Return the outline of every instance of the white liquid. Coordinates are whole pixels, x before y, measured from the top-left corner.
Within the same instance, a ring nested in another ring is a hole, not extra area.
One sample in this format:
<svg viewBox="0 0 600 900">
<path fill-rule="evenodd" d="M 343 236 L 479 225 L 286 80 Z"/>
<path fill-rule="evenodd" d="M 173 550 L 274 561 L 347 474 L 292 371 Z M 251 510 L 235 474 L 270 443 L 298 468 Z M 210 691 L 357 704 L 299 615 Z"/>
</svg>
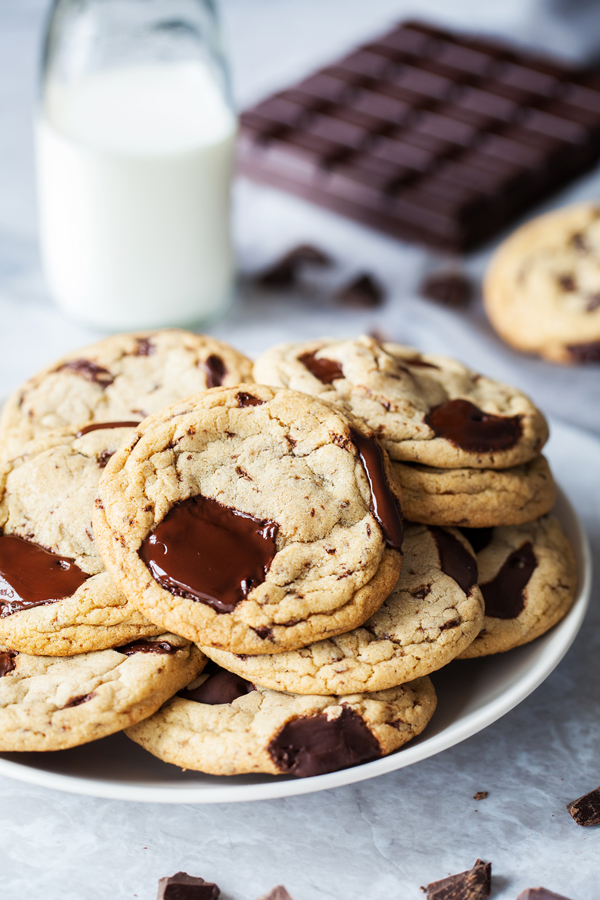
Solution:
<svg viewBox="0 0 600 900">
<path fill-rule="evenodd" d="M 228 306 L 233 268 L 229 221 L 232 157 L 235 121 L 208 69 L 198 61 L 172 64 L 155 63 L 103 70 L 65 84 L 48 83 L 37 129 L 38 171 L 42 251 L 48 283 L 60 307 L 71 316 L 97 327 L 111 329 L 150 327 L 191 323 L 213 315 Z"/>
</svg>

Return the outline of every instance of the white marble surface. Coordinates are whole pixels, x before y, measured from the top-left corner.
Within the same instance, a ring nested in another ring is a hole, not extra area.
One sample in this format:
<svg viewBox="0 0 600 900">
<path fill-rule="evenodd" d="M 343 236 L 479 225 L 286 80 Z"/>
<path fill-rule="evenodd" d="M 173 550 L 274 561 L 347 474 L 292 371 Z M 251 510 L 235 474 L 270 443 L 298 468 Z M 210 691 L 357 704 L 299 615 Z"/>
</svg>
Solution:
<svg viewBox="0 0 600 900">
<path fill-rule="evenodd" d="M 228 900 L 252 900 L 277 882 L 286 883 L 295 900 L 381 900 L 420 897 L 419 885 L 470 866 L 478 855 L 494 862 L 494 898 L 514 899 L 522 888 L 542 883 L 574 900 L 597 900 L 600 829 L 579 829 L 565 812 L 564 803 L 600 783 L 599 595 L 598 588 L 583 634 L 557 671 L 521 706 L 481 734 L 431 760 L 371 782 L 316 795 L 237 806 L 154 806 L 71 796 L 0 778 L 0 895 L 55 900 L 154 898 L 158 877 L 182 869 L 219 881 Z M 600 434 L 600 372 L 595 368 L 566 370 L 516 355 L 493 337 L 478 306 L 465 313 L 448 312 L 415 297 L 420 274 L 437 263 L 432 254 L 392 241 L 281 194 L 241 182 L 235 193 L 235 224 L 241 275 L 238 305 L 212 331 L 254 354 L 275 340 L 328 333 L 349 334 L 374 328 L 432 351 L 452 353 L 488 373 L 524 386 L 547 411 Z M 39 30 L 46 0 L 0 0 L 0 394 L 5 394 L 40 365 L 96 335 L 62 318 L 51 304 L 39 270 L 30 126 Z M 299 75 L 417 7 L 397 0 L 225 0 L 224 7 L 240 103 L 247 102 Z M 421 0 L 417 10 L 457 24 L 506 30 L 572 55 L 595 46 L 600 28 L 596 2 L 516 0 L 490 4 Z M 293 297 L 260 294 L 251 288 L 247 275 L 299 240 L 312 240 L 332 252 L 339 264 L 326 280 Z M 389 290 L 387 305 L 374 312 L 340 312 L 327 299 L 327 290 L 359 270 L 375 271 Z M 600 550 L 600 473 L 579 466 L 573 445 L 577 497 L 597 555 Z M 600 193 L 600 173 L 595 172 L 547 205 Z M 465 262 L 475 276 L 484 269 L 486 252 Z M 489 799 L 477 803 L 471 799 L 476 790 L 490 790 Z"/>
</svg>

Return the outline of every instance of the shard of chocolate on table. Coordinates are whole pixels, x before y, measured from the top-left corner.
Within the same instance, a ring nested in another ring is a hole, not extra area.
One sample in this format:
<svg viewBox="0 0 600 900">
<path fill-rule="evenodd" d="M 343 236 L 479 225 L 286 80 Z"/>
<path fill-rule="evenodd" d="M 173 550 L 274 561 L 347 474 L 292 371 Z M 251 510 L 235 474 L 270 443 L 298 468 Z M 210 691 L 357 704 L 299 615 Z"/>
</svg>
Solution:
<svg viewBox="0 0 600 900">
<path fill-rule="evenodd" d="M 556 60 L 543 59 L 498 41 L 454 34 L 423 23 L 409 22 L 370 42 L 286 90 L 277 93 L 243 114 L 238 164 L 244 174 L 306 198 L 367 225 L 403 238 L 454 250 L 467 250 L 492 237 L 529 207 L 594 165 L 600 154 L 600 82 L 589 73 Z"/>
</svg>

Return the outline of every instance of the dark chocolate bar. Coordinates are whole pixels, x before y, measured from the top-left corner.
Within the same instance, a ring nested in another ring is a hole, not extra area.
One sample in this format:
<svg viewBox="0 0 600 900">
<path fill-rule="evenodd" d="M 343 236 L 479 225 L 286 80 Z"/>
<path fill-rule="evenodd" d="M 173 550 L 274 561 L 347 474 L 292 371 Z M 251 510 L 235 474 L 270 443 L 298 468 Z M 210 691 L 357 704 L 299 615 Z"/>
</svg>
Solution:
<svg viewBox="0 0 600 900">
<path fill-rule="evenodd" d="M 600 80 L 586 71 L 529 54 L 496 41 L 454 34 L 415 21 L 402 25 L 242 114 L 238 165 L 245 175 L 297 194 L 365 224 L 403 238 L 453 250 L 468 250 L 492 237 L 526 209 L 594 165 L 600 155 Z"/>
</svg>

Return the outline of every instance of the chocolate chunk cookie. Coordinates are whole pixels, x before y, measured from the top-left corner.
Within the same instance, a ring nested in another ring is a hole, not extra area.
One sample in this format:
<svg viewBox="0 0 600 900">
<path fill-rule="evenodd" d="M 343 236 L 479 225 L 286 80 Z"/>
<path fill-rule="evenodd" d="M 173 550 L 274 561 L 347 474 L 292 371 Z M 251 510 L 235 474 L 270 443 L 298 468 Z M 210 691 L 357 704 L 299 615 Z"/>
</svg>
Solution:
<svg viewBox="0 0 600 900">
<path fill-rule="evenodd" d="M 461 654 L 461 658 L 470 658 L 502 652 L 529 642 L 542 635 L 565 616 L 573 601 L 577 584 L 577 571 L 573 550 L 557 519 L 553 516 L 545 516 L 533 522 L 518 526 L 464 531 L 476 550 L 479 570 L 479 584 L 485 601 L 485 616 L 483 629 L 470 646 Z"/>
<path fill-rule="evenodd" d="M 315 776 L 368 762 L 391 753 L 422 732 L 435 710 L 436 698 L 433 686 L 427 677 L 386 691 L 344 696 L 312 696 L 275 692 L 240 680 L 232 690 L 230 672 L 214 671 L 199 678 L 148 720 L 126 730 L 127 736 L 160 759 L 183 767 L 217 775 L 232 775 L 262 772 L 275 775 Z"/>
<path fill-rule="evenodd" d="M 475 639 L 483 624 L 483 600 L 477 584 L 477 569 L 475 557 L 463 536 L 457 530 L 406 524 L 403 565 L 398 583 L 381 608 L 360 628 L 299 650 L 270 655 L 242 656 L 209 648 L 201 648 L 218 664 L 250 681 L 272 689 L 305 694 L 344 694 L 385 690 L 435 671 L 456 657 Z"/>
<path fill-rule="evenodd" d="M 556 487 L 547 461 L 542 455 L 529 462 L 507 469 L 479 469 L 471 468 L 447 469 L 425 466 L 418 463 L 394 462 L 394 468 L 402 485 L 404 513 L 407 519 L 428 524 L 463 526 L 477 528 L 520 524 L 531 521 L 549 512 L 554 505 L 556 494 Z"/>
<path fill-rule="evenodd" d="M 132 725 L 153 714 L 163 703 L 202 671 L 206 660 L 196 646 L 173 634 L 163 634 L 158 637 L 135 642 L 118 649 L 87 653 L 68 658 L 34 656 L 0 648 L 0 752 L 60 750 L 93 741 Z"/>
<path fill-rule="evenodd" d="M 296 392 L 244 383 L 235 388 L 217 388 L 171 406 L 142 422 L 132 439 L 111 458 L 102 476 L 94 521 L 95 536 L 108 570 L 132 603 L 155 623 L 203 644 L 247 654 L 287 651 L 349 630 L 365 622 L 383 602 L 397 581 L 401 564 L 402 529 L 399 487 L 386 454 L 358 421 L 330 405 Z"/>
<path fill-rule="evenodd" d="M 585 203 L 556 210 L 532 220 L 521 227 L 502 244 L 491 261 L 484 284 L 484 298 L 487 314 L 493 326 L 505 341 L 518 349 L 540 355 L 555 362 L 568 363 L 600 362 L 600 205 L 592 203 Z"/>
<path fill-rule="evenodd" d="M 548 436 L 547 424 L 542 414 L 524 394 L 515 389 L 473 372 L 457 361 L 444 357 L 420 354 L 417 350 L 363 336 L 355 340 L 340 341 L 323 339 L 302 343 L 286 343 L 267 350 L 254 365 L 254 380 L 304 392 L 336 404 L 363 420 L 377 435 L 392 459 L 412 461 L 447 468 L 505 468 L 527 462 L 538 455 Z"/>
<path fill-rule="evenodd" d="M 28 443 L 18 457 L 7 460 L 0 468 L 0 642 L 19 651 L 46 656 L 65 656 L 113 647 L 139 637 L 155 635 L 165 630 L 153 624 L 130 603 L 106 571 L 95 542 L 91 519 L 99 480 L 106 464 L 121 443 L 136 430 L 125 423 L 114 422 L 91 425 L 78 432 L 64 428 Z"/>
<path fill-rule="evenodd" d="M 103 421 L 136 421 L 181 398 L 218 385 L 234 385 L 249 378 L 252 364 L 247 358 L 229 346 L 211 337 L 177 329 L 166 329 L 113 336 L 63 357 L 31 378 L 8 399 L 0 418 L 0 454 L 16 455 L 26 442 L 51 430 L 65 426 L 82 426 Z"/>
</svg>

